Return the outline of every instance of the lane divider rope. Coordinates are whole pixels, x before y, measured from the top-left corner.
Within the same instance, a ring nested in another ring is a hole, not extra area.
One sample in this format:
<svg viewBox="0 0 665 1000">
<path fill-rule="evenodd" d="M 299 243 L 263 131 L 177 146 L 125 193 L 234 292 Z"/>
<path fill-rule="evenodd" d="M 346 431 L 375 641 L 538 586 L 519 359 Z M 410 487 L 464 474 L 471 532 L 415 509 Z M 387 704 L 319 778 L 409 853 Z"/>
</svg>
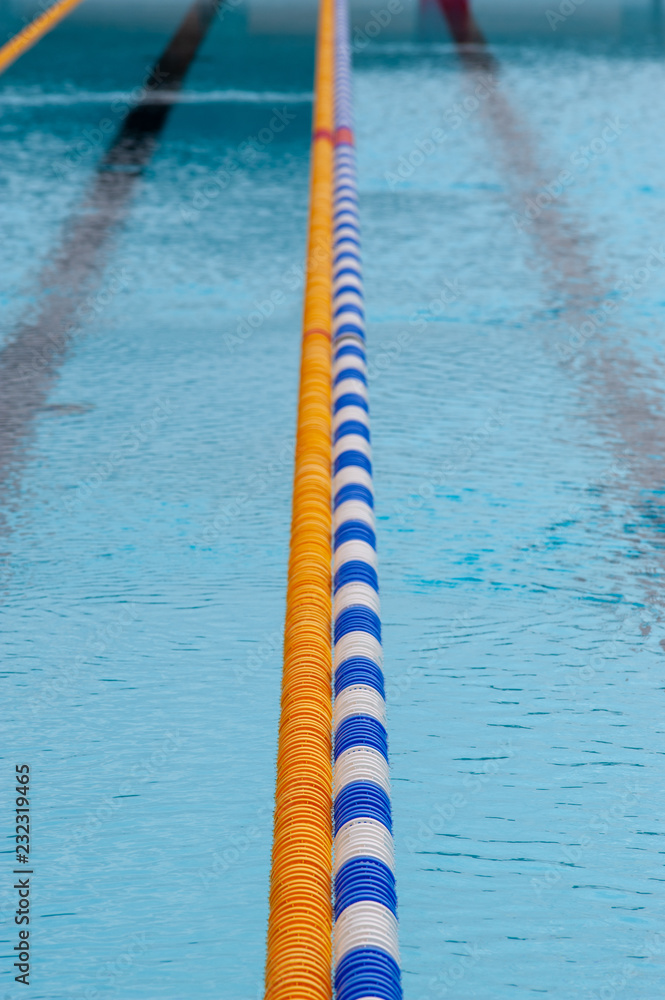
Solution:
<svg viewBox="0 0 665 1000">
<path fill-rule="evenodd" d="M 83 0 L 57 0 L 53 5 L 27 25 L 4 45 L 0 49 L 0 74 L 6 69 L 50 31 L 76 7 L 80 4 Z"/>
<path fill-rule="evenodd" d="M 293 499 L 275 807 L 265 991 L 266 1000 L 331 1000 L 332 933 L 331 869 L 332 865 L 332 667 L 331 644 L 331 293 L 333 140 L 334 0 L 320 0 L 310 185 L 309 230 Z"/>
<path fill-rule="evenodd" d="M 402 1000 L 387 741 L 370 436 L 369 400 L 365 345 L 365 321 L 352 108 L 348 0 L 336 0 L 334 193 L 333 198 L 333 427 L 334 631 L 335 695 L 333 719 L 334 739 L 334 979 L 336 1000 Z"/>
</svg>

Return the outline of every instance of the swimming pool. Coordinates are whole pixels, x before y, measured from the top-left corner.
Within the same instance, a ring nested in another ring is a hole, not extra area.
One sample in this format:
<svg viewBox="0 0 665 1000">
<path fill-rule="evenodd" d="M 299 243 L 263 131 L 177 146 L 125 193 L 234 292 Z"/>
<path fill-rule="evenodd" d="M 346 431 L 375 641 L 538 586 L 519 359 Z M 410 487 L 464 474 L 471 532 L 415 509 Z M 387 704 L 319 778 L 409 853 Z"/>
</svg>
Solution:
<svg viewBox="0 0 665 1000">
<path fill-rule="evenodd" d="M 546 13 L 486 1 L 475 8 L 482 39 L 460 54 L 437 7 L 404 8 L 373 38 L 371 11 L 354 11 L 356 117 L 368 317 L 374 451 L 404 988 L 406 998 L 659 997 L 662 960 L 660 727 L 662 579 L 662 309 L 665 271 L 661 134 L 662 28 L 657 4 L 585 4 L 552 28 Z M 43 399 L 13 396 L 27 420 L 3 476 L 7 739 L 1 781 L 10 799 L 15 762 L 32 765 L 35 856 L 34 997 L 256 997 L 262 988 L 305 236 L 313 58 L 312 12 L 245 3 L 227 9 L 208 34 L 158 146 L 107 249 L 86 313 Z M 47 265 L 90 186 L 109 134 L 170 37 L 187 3 L 116 5 L 90 0 L 3 77 L 1 176 L 7 236 L 1 247 L 6 344 L 49 292 Z M 6 865 L 1 908 L 10 917 L 16 900 Z M 9 35 L 28 7 L 3 13 L 2 31 Z M 3 989 L 10 998 L 20 994 L 5 959 Z"/>
</svg>

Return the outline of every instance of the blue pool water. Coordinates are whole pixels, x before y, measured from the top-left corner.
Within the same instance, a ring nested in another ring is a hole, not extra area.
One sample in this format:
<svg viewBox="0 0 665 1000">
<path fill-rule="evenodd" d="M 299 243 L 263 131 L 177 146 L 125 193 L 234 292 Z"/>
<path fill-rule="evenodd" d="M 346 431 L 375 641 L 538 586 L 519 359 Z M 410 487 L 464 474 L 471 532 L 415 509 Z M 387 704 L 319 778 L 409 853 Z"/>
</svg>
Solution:
<svg viewBox="0 0 665 1000">
<path fill-rule="evenodd" d="M 517 1000 L 537 995 L 562 1000 L 658 1000 L 663 976 L 663 544 L 665 209 L 661 97 L 665 75 L 656 6 L 593 31 L 587 10 L 554 33 L 493 21 L 484 3 L 493 64 L 462 63 L 435 9 L 414 29 L 377 40 L 356 53 L 356 109 L 372 382 L 373 426 L 404 988 L 407 1000 Z M 256 9 L 240 4 L 213 25 L 155 155 L 105 256 L 94 308 L 72 343 L 45 400 L 36 404 L 2 483 L 4 663 L 2 784 L 6 843 L 0 899 L 4 921 L 1 996 L 22 996 L 13 979 L 13 765 L 31 764 L 34 855 L 33 1000 L 248 998 L 260 997 L 263 972 L 301 306 L 313 57 L 311 34 L 261 29 Z M 103 148 L 93 132 L 144 79 L 187 5 L 135 4 L 126 24 L 100 0 L 89 2 L 2 78 L 0 186 L 7 235 L 0 245 L 5 345 L 45 295 L 44 270 L 92 178 Z M 1 17 L 5 36 L 22 21 L 19 6 Z M 286 127 L 253 144 L 278 111 Z"/>
</svg>

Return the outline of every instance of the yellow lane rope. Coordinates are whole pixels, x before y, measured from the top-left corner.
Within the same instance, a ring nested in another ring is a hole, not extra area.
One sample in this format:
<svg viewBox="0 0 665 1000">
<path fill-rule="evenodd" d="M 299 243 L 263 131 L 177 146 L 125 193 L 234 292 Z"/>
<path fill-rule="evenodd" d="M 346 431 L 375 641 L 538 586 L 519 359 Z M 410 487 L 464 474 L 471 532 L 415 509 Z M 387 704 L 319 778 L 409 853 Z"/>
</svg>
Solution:
<svg viewBox="0 0 665 1000">
<path fill-rule="evenodd" d="M 71 12 L 83 0 L 57 0 L 50 8 L 37 17 L 0 48 L 0 74 L 4 71 Z"/>
<path fill-rule="evenodd" d="M 328 1000 L 331 996 L 331 853 L 332 849 L 331 686 L 331 220 L 333 169 L 332 155 L 334 60 L 334 0 L 320 0 L 310 186 L 309 234 L 300 381 L 279 736 L 266 973 L 266 1000 Z"/>
</svg>

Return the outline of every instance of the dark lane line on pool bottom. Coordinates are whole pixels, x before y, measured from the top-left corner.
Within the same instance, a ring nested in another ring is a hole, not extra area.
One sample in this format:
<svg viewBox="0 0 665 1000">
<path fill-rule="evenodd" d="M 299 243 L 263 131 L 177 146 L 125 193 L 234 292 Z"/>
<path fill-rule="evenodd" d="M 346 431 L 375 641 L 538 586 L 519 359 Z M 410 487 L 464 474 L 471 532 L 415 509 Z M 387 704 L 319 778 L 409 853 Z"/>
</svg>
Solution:
<svg viewBox="0 0 665 1000">
<path fill-rule="evenodd" d="M 592 239 L 567 216 L 564 190 L 529 221 L 529 233 L 547 284 L 564 302 L 558 322 L 583 332 L 591 326 L 592 349 L 585 354 L 577 347 L 570 349 L 569 356 L 558 358 L 563 367 L 573 362 L 595 400 L 595 421 L 614 453 L 615 465 L 631 473 L 613 481 L 613 489 L 623 494 L 625 502 L 642 518 L 641 530 L 636 531 L 652 564 L 659 564 L 659 576 L 665 569 L 665 553 L 661 547 L 662 515 L 655 500 L 645 502 L 645 494 L 658 494 L 663 482 L 662 463 L 665 452 L 665 423 L 643 387 L 643 370 L 627 345 L 618 344 L 592 321 L 600 309 L 613 302 L 611 294 L 615 281 L 609 277 L 609 289 L 601 280 L 598 269 L 586 247 Z M 535 204 L 552 180 L 540 169 L 536 143 L 507 98 L 497 87 L 501 67 L 474 18 L 470 0 L 439 0 L 463 66 L 474 83 L 485 83 L 489 74 L 493 82 L 481 112 L 494 136 L 514 209 L 521 214 L 529 200 Z M 643 592 L 656 620 L 662 620 L 665 600 L 657 583 L 641 581 Z M 610 327 L 612 316 L 605 323 Z"/>
<path fill-rule="evenodd" d="M 125 117 L 112 144 L 98 166 L 90 189 L 76 213 L 66 225 L 60 248 L 39 277 L 37 293 L 42 300 L 37 320 L 19 324 L 13 339 L 0 351 L 0 498 L 6 501 L 17 484 L 20 466 L 25 462 L 33 420 L 43 406 L 69 346 L 85 324 L 81 311 L 84 295 L 89 295 L 102 277 L 107 257 L 102 251 L 107 248 L 114 231 L 128 211 L 130 198 L 138 179 L 151 159 L 184 79 L 209 29 L 222 0 L 194 0 L 173 36 L 153 67 L 146 86 L 147 94 Z M 0 533 L 6 527 L 0 517 Z"/>
</svg>

